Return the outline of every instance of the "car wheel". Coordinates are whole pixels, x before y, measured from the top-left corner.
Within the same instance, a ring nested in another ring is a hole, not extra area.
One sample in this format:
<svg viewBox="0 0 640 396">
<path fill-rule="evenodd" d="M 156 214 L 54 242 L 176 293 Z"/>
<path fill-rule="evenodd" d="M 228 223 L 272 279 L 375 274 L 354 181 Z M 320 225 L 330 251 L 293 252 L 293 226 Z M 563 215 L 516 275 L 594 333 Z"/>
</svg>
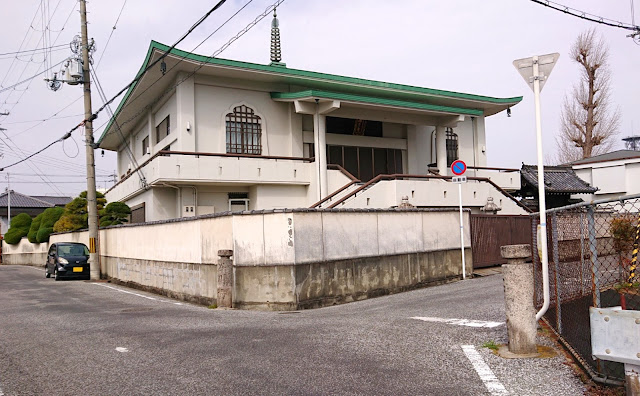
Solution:
<svg viewBox="0 0 640 396">
<path fill-rule="evenodd" d="M 49 274 L 48 266 L 45 265 L 45 276 L 46 278 L 50 278 L 51 276 L 50 272 Z"/>
<path fill-rule="evenodd" d="M 60 276 L 58 270 L 56 269 L 54 269 L 54 278 L 57 282 L 58 281 L 60 280 Z"/>
</svg>

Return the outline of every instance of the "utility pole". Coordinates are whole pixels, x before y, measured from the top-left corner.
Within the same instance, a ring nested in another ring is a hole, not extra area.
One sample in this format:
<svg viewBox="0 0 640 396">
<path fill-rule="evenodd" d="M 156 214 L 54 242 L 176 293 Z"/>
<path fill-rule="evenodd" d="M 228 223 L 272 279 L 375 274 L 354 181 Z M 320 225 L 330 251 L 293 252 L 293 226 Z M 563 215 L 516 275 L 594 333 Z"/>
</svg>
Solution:
<svg viewBox="0 0 640 396">
<path fill-rule="evenodd" d="M 8 196 L 8 218 L 7 222 L 8 228 L 10 227 L 11 215 L 11 195 L 10 180 L 10 176 L 8 172 L 7 174 L 7 179 L 8 185 L 7 189 L 8 193 L 7 198 Z"/>
<path fill-rule="evenodd" d="M 81 32 L 82 64 L 84 99 L 85 121 L 86 159 L 87 183 L 87 198 L 88 216 L 90 261 L 90 276 L 92 280 L 100 279 L 101 272 L 100 270 L 98 242 L 98 221 L 95 172 L 94 147 L 93 128 L 92 123 L 93 117 L 91 100 L 90 77 L 89 49 L 86 14 L 86 0 L 80 0 Z"/>
</svg>

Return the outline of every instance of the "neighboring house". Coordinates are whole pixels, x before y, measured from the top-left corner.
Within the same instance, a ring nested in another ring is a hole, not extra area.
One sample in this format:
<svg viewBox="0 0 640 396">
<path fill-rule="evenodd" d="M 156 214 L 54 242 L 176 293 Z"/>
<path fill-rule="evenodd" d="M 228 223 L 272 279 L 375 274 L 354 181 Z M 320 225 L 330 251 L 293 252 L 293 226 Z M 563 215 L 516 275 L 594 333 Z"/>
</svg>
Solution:
<svg viewBox="0 0 640 396">
<path fill-rule="evenodd" d="M 597 188 L 591 186 L 584 180 L 579 177 L 570 166 L 544 166 L 545 197 L 546 209 L 560 207 L 580 202 L 591 194 L 595 193 Z M 538 178 L 538 167 L 534 165 L 527 165 L 523 164 L 520 172 L 522 189 L 516 194 L 523 198 L 521 202 L 535 212 L 539 212 L 539 204 L 538 193 L 539 189 Z"/>
<path fill-rule="evenodd" d="M 148 70 L 128 91 L 98 141 L 100 148 L 117 152 L 118 183 L 106 193 L 108 201 L 125 201 L 132 209 L 132 222 L 152 221 L 234 210 L 317 207 L 363 208 L 386 208 L 399 206 L 405 196 L 410 204 L 420 207 L 457 207 L 459 189 L 450 182 L 449 165 L 457 158 L 474 168 L 463 190 L 463 205 L 478 213 L 491 197 L 502 209 L 501 214 L 518 214 L 527 211 L 505 191 L 517 191 L 521 185 L 517 172 L 496 172 L 486 167 L 485 119 L 521 102 L 522 97 L 498 98 L 341 76 L 288 68 L 276 58 L 268 65 L 213 58 L 173 49 L 163 60 Z M 171 47 L 152 41 L 141 70 L 159 59 Z"/>
<path fill-rule="evenodd" d="M 70 197 L 48 196 L 29 196 L 10 190 L 10 198 L 8 191 L 0 195 L 0 232 L 3 236 L 9 227 L 9 210 L 12 218 L 19 214 L 24 213 L 28 214 L 33 218 L 48 208 L 57 206 L 62 208 L 73 199 Z"/>
<path fill-rule="evenodd" d="M 616 151 L 580 160 L 570 163 L 576 174 L 599 190 L 584 198 L 589 201 L 597 199 L 614 199 L 625 195 L 640 194 L 640 152 L 631 150 L 619 150 Z"/>
</svg>

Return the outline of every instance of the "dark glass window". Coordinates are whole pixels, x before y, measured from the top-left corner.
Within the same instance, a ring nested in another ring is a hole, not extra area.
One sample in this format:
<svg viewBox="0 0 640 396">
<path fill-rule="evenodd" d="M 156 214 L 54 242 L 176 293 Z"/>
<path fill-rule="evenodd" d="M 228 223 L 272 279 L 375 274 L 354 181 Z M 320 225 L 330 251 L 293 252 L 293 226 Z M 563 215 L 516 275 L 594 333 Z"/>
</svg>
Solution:
<svg viewBox="0 0 640 396">
<path fill-rule="evenodd" d="M 327 147 L 327 160 L 328 164 L 334 164 L 342 166 L 350 173 L 362 181 L 366 182 L 381 174 L 402 174 L 402 155 L 401 150 L 393 149 L 363 147 L 343 146 L 334 146 L 332 145 Z"/>
<path fill-rule="evenodd" d="M 157 126 L 156 127 L 156 142 L 160 142 L 163 139 L 170 134 L 170 117 L 168 114 L 167 117 Z"/>
<path fill-rule="evenodd" d="M 254 114 L 254 110 L 244 105 L 234 107 L 233 112 L 226 115 L 226 153 L 250 154 L 261 155 L 261 118 Z"/>
<path fill-rule="evenodd" d="M 453 132 L 452 128 L 446 128 L 446 142 L 447 162 L 447 166 L 450 167 L 455 160 L 459 159 L 458 150 L 458 136 Z"/>
<path fill-rule="evenodd" d="M 142 141 L 142 155 L 146 155 L 149 149 L 149 136 L 146 136 Z"/>
<path fill-rule="evenodd" d="M 361 136 L 382 137 L 382 122 L 376 121 L 357 119 L 352 119 L 333 117 L 326 117 L 326 129 L 327 133 L 351 135 Z"/>
</svg>

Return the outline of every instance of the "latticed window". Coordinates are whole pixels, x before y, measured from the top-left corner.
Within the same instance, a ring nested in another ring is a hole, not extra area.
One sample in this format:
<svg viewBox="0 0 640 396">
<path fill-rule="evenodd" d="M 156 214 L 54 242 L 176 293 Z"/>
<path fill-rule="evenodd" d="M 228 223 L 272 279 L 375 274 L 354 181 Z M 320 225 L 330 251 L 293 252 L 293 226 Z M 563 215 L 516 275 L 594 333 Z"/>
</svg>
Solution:
<svg viewBox="0 0 640 396">
<path fill-rule="evenodd" d="M 447 162 L 447 166 L 450 167 L 454 161 L 455 161 L 459 158 L 458 153 L 458 136 L 453 132 L 452 128 L 446 128 L 446 142 Z"/>
<path fill-rule="evenodd" d="M 241 105 L 234 108 L 232 113 L 226 115 L 226 153 L 250 154 L 261 155 L 261 118 L 255 114 L 253 110 L 245 105 Z"/>
</svg>

